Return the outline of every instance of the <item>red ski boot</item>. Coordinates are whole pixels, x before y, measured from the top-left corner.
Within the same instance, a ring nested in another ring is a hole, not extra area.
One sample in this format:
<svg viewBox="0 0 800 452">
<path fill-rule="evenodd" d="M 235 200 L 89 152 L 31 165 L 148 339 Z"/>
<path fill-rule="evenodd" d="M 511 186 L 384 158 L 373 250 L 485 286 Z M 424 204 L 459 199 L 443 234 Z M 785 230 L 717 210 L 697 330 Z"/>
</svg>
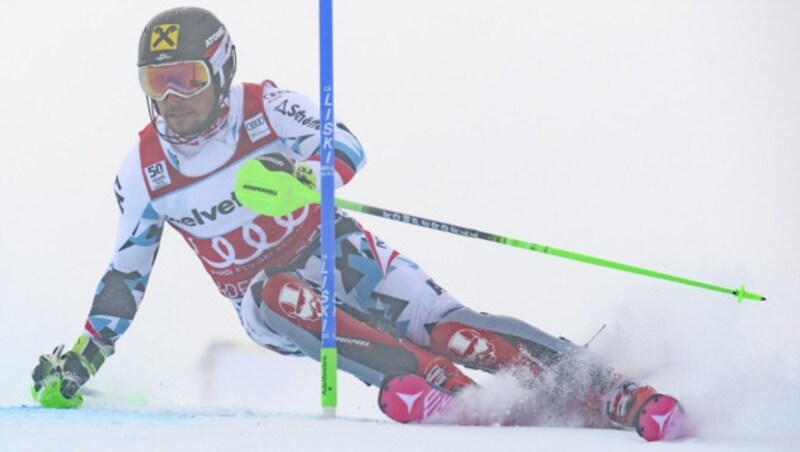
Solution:
<svg viewBox="0 0 800 452">
<path fill-rule="evenodd" d="M 379 406 L 386 415 L 397 422 L 423 422 L 436 414 L 443 412 L 454 398 L 455 393 L 475 383 L 452 362 L 446 358 L 432 354 L 409 342 L 404 342 L 404 347 L 415 355 L 419 364 L 418 375 L 412 374 L 405 374 L 391 375 L 384 379 L 379 396 Z"/>
<path fill-rule="evenodd" d="M 674 440 L 686 435 L 685 414 L 679 402 L 673 397 L 657 393 L 652 387 L 630 382 L 625 382 L 612 391 L 611 397 L 606 403 L 606 412 L 612 422 L 618 425 L 635 429 L 638 434 L 647 441 Z"/>
</svg>

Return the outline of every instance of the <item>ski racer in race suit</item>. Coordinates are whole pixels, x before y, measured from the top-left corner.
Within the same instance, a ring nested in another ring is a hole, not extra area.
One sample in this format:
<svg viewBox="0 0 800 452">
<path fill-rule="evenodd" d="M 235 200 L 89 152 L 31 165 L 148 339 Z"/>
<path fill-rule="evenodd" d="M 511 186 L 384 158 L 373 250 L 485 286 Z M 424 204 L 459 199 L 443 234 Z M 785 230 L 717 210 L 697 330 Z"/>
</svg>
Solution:
<svg viewBox="0 0 800 452">
<path fill-rule="evenodd" d="M 141 36 L 138 66 L 141 84 L 149 100 L 152 121 L 139 134 L 139 139 L 124 159 L 114 185 L 120 212 L 115 253 L 99 284 L 82 334 L 69 352 L 59 348 L 41 358 L 33 373 L 35 391 L 50 378 L 60 378 L 60 392 L 67 398 L 80 396 L 79 388 L 100 369 L 134 319 L 145 292 L 165 224 L 176 230 L 195 252 L 222 295 L 230 301 L 248 335 L 261 346 L 286 355 L 303 355 L 318 359 L 320 339 L 320 288 L 319 205 L 309 205 L 280 218 L 260 215 L 242 206 L 233 191 L 237 170 L 247 160 L 258 159 L 269 169 L 288 172 L 310 187 L 316 186 L 320 167 L 319 108 L 306 97 L 270 82 L 232 84 L 237 60 L 229 32 L 212 13 L 198 8 L 176 8 L 160 13 L 149 22 Z M 513 318 L 474 312 L 457 301 L 418 266 L 342 212 L 336 212 L 336 279 L 339 367 L 371 385 L 379 386 L 387 376 L 403 373 L 419 375 L 434 385 L 453 392 L 474 382 L 453 363 L 493 372 L 509 368 L 523 368 L 534 380 L 549 371 L 566 375 L 578 369 L 585 350 Z M 569 402 L 588 413 L 587 424 L 630 426 L 635 411 L 653 391 L 651 387 L 632 384 L 591 361 L 584 384 L 577 385 Z M 335 185 L 344 186 L 365 166 L 364 149 L 351 131 L 338 121 L 335 136 Z"/>
</svg>

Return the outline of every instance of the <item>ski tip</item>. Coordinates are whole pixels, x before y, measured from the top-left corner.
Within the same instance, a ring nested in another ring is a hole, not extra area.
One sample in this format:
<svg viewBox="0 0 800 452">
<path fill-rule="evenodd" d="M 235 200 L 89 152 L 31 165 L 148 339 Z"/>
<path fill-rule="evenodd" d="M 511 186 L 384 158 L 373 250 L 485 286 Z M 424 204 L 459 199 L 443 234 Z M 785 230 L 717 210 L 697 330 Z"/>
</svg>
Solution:
<svg viewBox="0 0 800 452">
<path fill-rule="evenodd" d="M 673 397 L 667 395 L 657 394 L 649 399 L 644 405 L 635 422 L 635 428 L 637 433 L 648 442 L 661 441 L 672 441 L 684 438 L 688 435 L 688 426 L 685 412 L 679 402 Z"/>
</svg>

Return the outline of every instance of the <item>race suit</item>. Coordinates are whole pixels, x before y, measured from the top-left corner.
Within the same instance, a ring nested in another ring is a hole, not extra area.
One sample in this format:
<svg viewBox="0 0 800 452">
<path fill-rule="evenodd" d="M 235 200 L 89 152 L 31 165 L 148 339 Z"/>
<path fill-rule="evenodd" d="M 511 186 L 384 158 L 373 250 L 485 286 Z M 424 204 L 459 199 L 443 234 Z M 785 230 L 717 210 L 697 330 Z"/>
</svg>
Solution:
<svg viewBox="0 0 800 452">
<path fill-rule="evenodd" d="M 114 184 L 120 212 L 115 254 L 98 286 L 78 349 L 92 366 L 93 374 L 114 351 L 115 343 L 129 328 L 142 300 L 154 264 L 165 222 L 174 228 L 193 249 L 222 294 L 231 301 L 249 335 L 261 345 L 286 354 L 302 354 L 297 345 L 259 319 L 253 309 L 241 309 L 251 283 L 265 280 L 267 274 L 282 269 L 293 269 L 313 284 L 318 277 L 318 243 L 319 205 L 309 205 L 283 217 L 262 216 L 242 206 L 233 190 L 237 170 L 244 162 L 265 154 L 278 153 L 309 166 L 317 175 L 319 171 L 319 108 L 300 93 L 279 89 L 269 81 L 259 84 L 233 85 L 225 116 L 213 132 L 188 144 L 174 145 L 161 138 L 154 127 L 166 128 L 162 117 L 142 130 L 139 141 L 126 156 Z M 423 344 L 428 341 L 424 325 L 461 306 L 439 288 L 411 261 L 397 253 L 341 212 L 336 212 L 339 261 L 336 272 L 345 274 L 337 283 L 338 300 L 348 302 L 352 308 L 393 327 L 393 332 Z M 365 156 L 361 144 L 342 123 L 337 123 L 335 138 L 335 186 L 343 186 L 364 166 Z"/>
<path fill-rule="evenodd" d="M 309 99 L 297 93 L 277 88 L 271 83 L 234 85 L 214 130 L 188 144 L 174 145 L 161 137 L 168 129 L 161 117 L 141 131 L 138 142 L 125 157 L 114 186 L 121 213 L 115 254 L 97 289 L 81 338 L 73 349 L 82 355 L 94 376 L 132 322 L 143 297 L 153 267 L 165 222 L 175 229 L 193 249 L 223 296 L 230 300 L 249 336 L 258 344 L 286 355 L 307 355 L 318 360 L 320 327 L 319 290 L 320 286 L 319 205 L 309 205 L 281 217 L 262 216 L 241 205 L 233 190 L 237 170 L 249 160 L 277 152 L 319 175 L 320 111 Z M 578 348 L 516 319 L 475 312 L 464 307 L 415 264 L 341 212 L 336 213 L 336 265 L 337 341 L 340 368 L 370 384 L 379 385 L 385 377 L 399 373 L 414 373 L 450 390 L 472 383 L 453 363 L 459 363 L 492 372 L 511 366 L 522 366 L 535 376 L 565 357 L 579 353 Z M 344 186 L 364 166 L 365 158 L 361 144 L 341 122 L 335 128 L 335 185 Z"/>
</svg>

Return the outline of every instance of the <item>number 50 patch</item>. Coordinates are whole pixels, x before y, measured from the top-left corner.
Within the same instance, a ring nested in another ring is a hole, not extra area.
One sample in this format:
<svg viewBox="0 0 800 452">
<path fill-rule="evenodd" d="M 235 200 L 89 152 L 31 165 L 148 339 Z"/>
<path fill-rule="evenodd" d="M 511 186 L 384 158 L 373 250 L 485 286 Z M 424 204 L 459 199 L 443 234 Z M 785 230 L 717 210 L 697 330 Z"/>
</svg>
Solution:
<svg viewBox="0 0 800 452">
<path fill-rule="evenodd" d="M 145 174 L 152 192 L 172 183 L 166 167 L 166 162 L 163 160 L 145 168 Z"/>
</svg>

